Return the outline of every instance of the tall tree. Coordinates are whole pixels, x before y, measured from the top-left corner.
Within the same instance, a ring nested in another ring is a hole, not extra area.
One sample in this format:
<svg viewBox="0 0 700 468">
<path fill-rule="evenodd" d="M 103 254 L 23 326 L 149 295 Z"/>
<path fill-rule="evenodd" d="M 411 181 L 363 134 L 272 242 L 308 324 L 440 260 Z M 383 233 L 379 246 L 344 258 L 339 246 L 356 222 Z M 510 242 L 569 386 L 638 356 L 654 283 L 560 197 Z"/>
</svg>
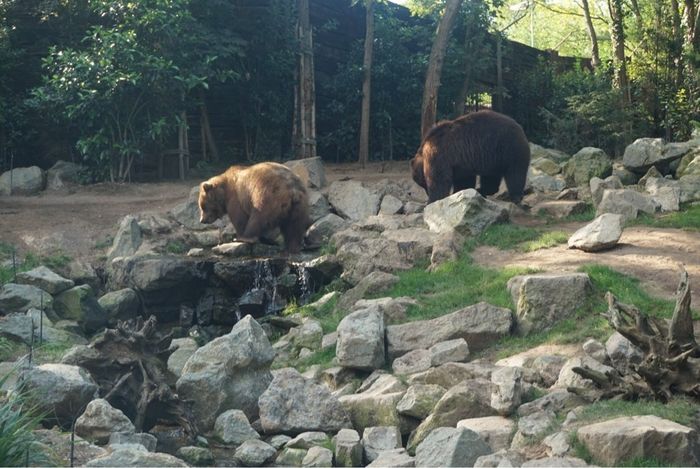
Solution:
<svg viewBox="0 0 700 468">
<path fill-rule="evenodd" d="M 621 92 L 622 101 L 623 107 L 631 103 L 628 75 L 627 74 L 625 50 L 625 35 L 623 21 L 622 0 L 608 0 L 608 4 L 611 20 L 611 37 L 614 55 L 613 58 L 614 67 L 613 86 Z"/>
<path fill-rule="evenodd" d="M 309 8 L 309 0 L 298 0 L 298 15 L 297 36 L 299 43 L 297 74 L 295 93 L 295 112 L 293 137 L 295 149 L 295 155 L 297 159 L 316 157 L 315 99 L 315 84 L 313 58 L 313 31 L 310 23 Z"/>
<path fill-rule="evenodd" d="M 373 53 L 374 27 L 374 0 L 366 0 L 365 4 L 366 8 L 366 29 L 364 47 L 362 96 L 360 132 L 359 151 L 358 159 L 363 169 L 368 161 L 369 149 L 370 108 L 371 86 L 371 73 Z"/>
<path fill-rule="evenodd" d="M 593 68 L 597 68 L 600 64 L 599 46 L 596 32 L 593 23 L 590 9 L 588 0 L 582 0 L 582 7 L 586 23 L 587 30 L 591 43 L 591 64 Z"/>
<path fill-rule="evenodd" d="M 434 41 L 432 45 L 428 66 L 424 88 L 421 112 L 421 135 L 423 138 L 435 123 L 437 111 L 437 100 L 440 83 L 442 69 L 450 32 L 460 8 L 462 0 L 447 0 L 444 12 L 438 25 Z"/>
</svg>

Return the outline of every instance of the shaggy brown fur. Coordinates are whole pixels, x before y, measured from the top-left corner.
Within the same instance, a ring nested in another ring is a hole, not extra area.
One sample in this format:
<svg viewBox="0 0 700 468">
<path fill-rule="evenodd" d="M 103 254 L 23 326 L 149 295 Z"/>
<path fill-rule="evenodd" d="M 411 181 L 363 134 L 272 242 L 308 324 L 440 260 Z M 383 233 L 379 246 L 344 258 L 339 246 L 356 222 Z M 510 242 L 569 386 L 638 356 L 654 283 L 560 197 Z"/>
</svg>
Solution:
<svg viewBox="0 0 700 468">
<path fill-rule="evenodd" d="M 238 241 L 253 242 L 270 230 L 279 227 L 283 236 L 287 253 L 298 253 L 302 246 L 305 232 L 310 224 L 308 196 L 305 185 L 300 178 L 284 165 L 270 162 L 264 162 L 249 167 L 239 166 L 232 166 L 227 171 L 204 182 L 200 185 L 199 204 L 201 216 L 200 222 L 207 224 L 214 222 L 227 213 L 236 231 Z"/>
<path fill-rule="evenodd" d="M 426 190 L 430 202 L 444 198 L 449 195 L 452 188 L 454 192 L 475 187 L 476 175 L 480 176 L 480 193 L 485 196 L 497 193 L 502 178 L 504 177 L 511 201 L 519 203 L 522 199 L 530 158 L 530 150 L 528 141 L 520 125 L 508 116 L 491 111 L 480 111 L 463 116 L 451 121 L 443 121 L 436 124 L 425 137 L 417 153 L 410 163 L 414 181 Z"/>
</svg>

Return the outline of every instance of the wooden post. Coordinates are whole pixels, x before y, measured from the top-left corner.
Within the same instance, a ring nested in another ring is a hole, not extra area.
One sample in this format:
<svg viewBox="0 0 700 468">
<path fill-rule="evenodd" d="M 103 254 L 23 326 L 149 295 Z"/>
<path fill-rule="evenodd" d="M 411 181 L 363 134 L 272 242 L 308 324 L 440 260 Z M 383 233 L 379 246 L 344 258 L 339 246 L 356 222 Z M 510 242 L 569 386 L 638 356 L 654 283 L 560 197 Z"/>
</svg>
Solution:
<svg viewBox="0 0 700 468">
<path fill-rule="evenodd" d="M 362 168 L 368 163 L 369 147 L 370 109 L 371 95 L 371 75 L 373 48 L 374 22 L 373 11 L 373 0 L 366 0 L 366 30 L 364 46 L 362 95 L 361 114 L 360 131 L 359 154 L 358 158 Z"/>
<path fill-rule="evenodd" d="M 296 159 L 316 157 L 315 105 L 315 92 L 313 54 L 313 35 L 309 15 L 309 0 L 298 0 L 298 15 L 297 36 L 299 43 L 297 82 L 295 89 L 295 114 L 294 137 L 295 155 Z"/>
</svg>

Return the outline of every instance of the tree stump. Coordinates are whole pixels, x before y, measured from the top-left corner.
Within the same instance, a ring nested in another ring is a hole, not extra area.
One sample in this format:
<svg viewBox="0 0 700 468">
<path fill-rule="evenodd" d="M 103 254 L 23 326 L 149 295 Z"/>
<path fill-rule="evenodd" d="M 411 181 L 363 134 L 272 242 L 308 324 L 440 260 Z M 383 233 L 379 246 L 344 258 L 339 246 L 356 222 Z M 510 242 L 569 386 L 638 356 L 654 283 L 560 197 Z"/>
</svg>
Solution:
<svg viewBox="0 0 700 468">
<path fill-rule="evenodd" d="M 125 322 L 120 321 L 115 329 L 108 329 L 89 345 L 98 353 L 80 360 L 77 364 L 89 371 L 99 386 L 101 397 L 120 410 L 134 423 L 137 432 L 147 431 L 158 423 L 181 426 L 189 434 L 193 435 L 194 431 L 187 407 L 178 397 L 172 389 L 177 378 L 167 369 L 167 360 L 172 351 L 168 350 L 173 337 L 170 333 L 163 335 L 156 328 L 157 322 L 156 317 L 152 316 L 145 321 L 141 317 Z"/>
<path fill-rule="evenodd" d="M 585 396 L 592 400 L 607 399 L 621 399 L 626 400 L 651 399 L 666 402 L 674 395 L 684 395 L 700 401 L 700 346 L 695 339 L 690 308 L 691 296 L 687 271 L 682 270 L 673 317 L 669 323 L 665 320 L 647 316 L 632 305 L 620 303 L 610 291 L 606 295 L 608 309 L 606 317 L 611 326 L 645 353 L 642 361 L 639 365 L 630 364 L 627 370 L 616 369 L 605 374 L 594 371 L 586 367 L 577 367 L 572 370 L 585 378 L 592 380 L 598 388 L 592 391 L 569 387 L 569 391 Z"/>
</svg>

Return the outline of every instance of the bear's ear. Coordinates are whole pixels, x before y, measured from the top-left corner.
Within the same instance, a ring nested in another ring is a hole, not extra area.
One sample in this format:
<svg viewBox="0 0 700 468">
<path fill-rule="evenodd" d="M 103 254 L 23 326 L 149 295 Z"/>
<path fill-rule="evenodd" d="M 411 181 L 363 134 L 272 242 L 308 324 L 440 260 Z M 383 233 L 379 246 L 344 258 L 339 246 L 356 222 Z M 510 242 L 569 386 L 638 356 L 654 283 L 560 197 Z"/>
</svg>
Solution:
<svg viewBox="0 0 700 468">
<path fill-rule="evenodd" d="M 210 182 L 203 182 L 201 186 L 203 191 L 206 192 L 210 192 L 214 187 L 214 185 Z"/>
</svg>

